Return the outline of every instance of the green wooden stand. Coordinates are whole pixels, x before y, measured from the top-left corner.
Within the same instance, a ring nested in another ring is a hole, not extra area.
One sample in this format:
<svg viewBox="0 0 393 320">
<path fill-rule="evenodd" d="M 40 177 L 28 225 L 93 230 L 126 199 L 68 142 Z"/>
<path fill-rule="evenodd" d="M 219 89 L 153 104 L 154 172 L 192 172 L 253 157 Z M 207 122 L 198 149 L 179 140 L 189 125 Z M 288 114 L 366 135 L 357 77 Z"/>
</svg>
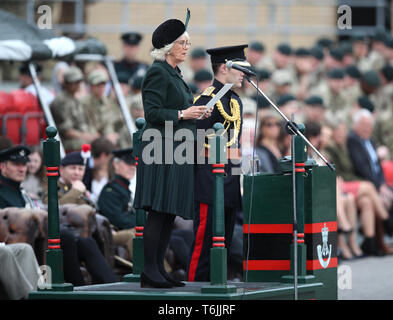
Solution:
<svg viewBox="0 0 393 320">
<path fill-rule="evenodd" d="M 143 269 L 144 259 L 143 229 L 146 217 L 145 211 L 141 209 L 136 209 L 136 230 L 135 237 L 133 240 L 133 274 L 128 274 L 123 276 L 123 282 L 140 282 L 140 275 Z M 140 137 L 142 129 L 146 122 L 143 118 L 138 118 L 136 121 L 136 125 L 138 129 L 133 135 L 133 152 L 136 158 L 137 174 L 138 176 L 138 162 L 141 158 L 141 149 L 140 147 L 141 137 Z"/>
</svg>

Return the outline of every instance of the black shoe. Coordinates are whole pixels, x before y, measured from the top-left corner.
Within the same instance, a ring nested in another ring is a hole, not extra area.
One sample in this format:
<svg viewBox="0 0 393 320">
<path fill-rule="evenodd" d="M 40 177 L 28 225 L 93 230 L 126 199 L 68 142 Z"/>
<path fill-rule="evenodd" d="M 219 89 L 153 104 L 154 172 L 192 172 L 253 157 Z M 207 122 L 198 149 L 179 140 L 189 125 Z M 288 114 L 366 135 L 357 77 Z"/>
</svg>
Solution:
<svg viewBox="0 0 393 320">
<path fill-rule="evenodd" d="M 361 248 L 364 254 L 368 256 L 382 256 L 384 255 L 383 251 L 378 248 L 377 243 L 375 237 L 371 237 L 373 238 L 365 238 L 361 246 Z"/>
<path fill-rule="evenodd" d="M 180 280 L 185 279 L 185 271 L 182 269 L 180 269 L 173 272 L 172 271 L 172 276 L 165 272 L 162 274 L 165 279 L 170 283 L 176 287 L 181 287 L 185 286 L 185 283 Z"/>
<path fill-rule="evenodd" d="M 140 283 L 142 288 L 171 288 L 174 286 L 170 283 L 165 281 L 166 282 L 163 282 L 155 281 L 151 279 L 143 272 L 142 271 L 140 278 Z"/>
</svg>

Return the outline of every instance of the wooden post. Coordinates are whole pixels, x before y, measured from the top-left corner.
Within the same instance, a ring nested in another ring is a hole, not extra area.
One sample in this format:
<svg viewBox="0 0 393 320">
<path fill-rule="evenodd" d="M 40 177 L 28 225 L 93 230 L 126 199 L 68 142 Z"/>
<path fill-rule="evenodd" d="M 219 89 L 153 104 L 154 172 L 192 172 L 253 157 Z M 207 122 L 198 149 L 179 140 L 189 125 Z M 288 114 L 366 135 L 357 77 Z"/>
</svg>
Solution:
<svg viewBox="0 0 393 320">
<path fill-rule="evenodd" d="M 70 291 L 74 290 L 72 284 L 64 283 L 63 254 L 61 247 L 60 236 L 59 216 L 58 195 L 57 183 L 59 174 L 60 156 L 60 142 L 54 138 L 58 131 L 50 125 L 46 130 L 47 139 L 43 144 L 44 161 L 47 170 L 48 190 L 48 249 L 46 252 L 46 258 L 47 264 L 50 268 L 50 274 L 47 269 L 47 275 L 51 275 L 51 279 L 47 279 L 47 284 L 45 288 L 39 290 Z"/>
<path fill-rule="evenodd" d="M 215 143 L 211 145 L 210 164 L 212 161 L 212 171 L 215 177 L 214 188 L 214 202 L 213 225 L 213 232 L 212 247 L 210 250 L 210 273 L 211 281 L 210 286 L 205 286 L 201 288 L 201 293 L 229 293 L 236 292 L 236 287 L 227 285 L 227 250 L 225 247 L 225 223 L 224 200 L 224 182 L 225 164 L 227 157 L 226 138 L 222 135 L 224 127 L 221 123 L 216 123 L 213 127 L 216 133 Z"/>
</svg>

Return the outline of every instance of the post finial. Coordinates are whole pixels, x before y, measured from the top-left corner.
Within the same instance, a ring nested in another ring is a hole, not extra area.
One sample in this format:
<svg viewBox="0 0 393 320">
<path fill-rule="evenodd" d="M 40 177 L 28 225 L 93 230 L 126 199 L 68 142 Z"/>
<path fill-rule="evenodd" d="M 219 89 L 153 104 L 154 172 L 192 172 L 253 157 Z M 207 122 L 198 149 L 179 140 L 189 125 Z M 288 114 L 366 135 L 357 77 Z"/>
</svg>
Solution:
<svg viewBox="0 0 393 320">
<path fill-rule="evenodd" d="M 57 131 L 55 127 L 51 126 L 48 126 L 45 131 L 48 138 L 53 138 L 57 135 Z"/>
</svg>

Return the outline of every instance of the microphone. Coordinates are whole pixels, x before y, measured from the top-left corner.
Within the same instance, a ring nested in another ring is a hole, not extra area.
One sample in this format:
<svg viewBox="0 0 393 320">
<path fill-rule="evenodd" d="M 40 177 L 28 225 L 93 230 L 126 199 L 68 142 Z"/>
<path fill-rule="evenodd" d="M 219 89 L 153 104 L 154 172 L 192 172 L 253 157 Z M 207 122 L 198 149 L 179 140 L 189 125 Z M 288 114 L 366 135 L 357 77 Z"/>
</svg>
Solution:
<svg viewBox="0 0 393 320">
<path fill-rule="evenodd" d="M 229 59 L 226 63 L 227 68 L 231 69 L 232 68 L 242 72 L 247 75 L 250 76 L 256 76 L 256 74 L 250 70 L 244 67 L 240 66 L 232 61 L 230 60 Z"/>
</svg>

